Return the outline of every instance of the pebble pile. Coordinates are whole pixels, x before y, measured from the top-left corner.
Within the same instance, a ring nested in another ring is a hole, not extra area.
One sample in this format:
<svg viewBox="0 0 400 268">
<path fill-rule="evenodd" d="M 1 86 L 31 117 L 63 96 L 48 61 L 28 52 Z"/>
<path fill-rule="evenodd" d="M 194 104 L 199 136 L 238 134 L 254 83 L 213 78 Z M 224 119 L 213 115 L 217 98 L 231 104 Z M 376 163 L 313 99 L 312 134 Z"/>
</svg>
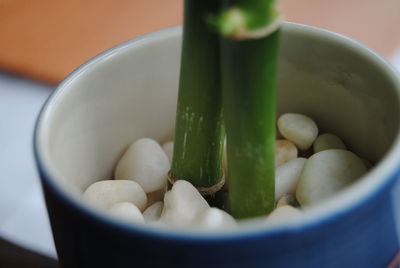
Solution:
<svg viewBox="0 0 400 268">
<path fill-rule="evenodd" d="M 132 143 L 121 158 L 115 169 L 114 179 L 98 181 L 89 186 L 83 194 L 84 199 L 92 205 L 108 213 L 109 215 L 131 223 L 184 228 L 192 227 L 196 229 L 217 230 L 236 227 L 237 223 L 233 217 L 224 211 L 210 206 L 193 185 L 183 180 L 176 181 L 170 191 L 166 191 L 167 178 L 173 151 L 173 141 L 168 141 L 161 146 L 155 141 L 148 138 L 142 138 Z M 319 134 L 318 126 L 312 119 L 302 114 L 287 113 L 280 116 L 277 123 L 279 132 L 285 138 L 276 140 L 276 169 L 275 186 L 276 209 L 265 218 L 267 223 L 279 223 L 287 221 L 293 221 L 302 216 L 302 207 L 318 204 L 322 200 L 330 197 L 365 174 L 370 165 L 366 160 L 360 158 L 352 152 L 347 150 L 343 141 L 335 135 L 330 133 Z M 309 152 L 313 150 L 309 158 L 299 157 L 300 152 Z M 224 164 L 226 170 L 226 154 L 224 154 Z"/>
</svg>

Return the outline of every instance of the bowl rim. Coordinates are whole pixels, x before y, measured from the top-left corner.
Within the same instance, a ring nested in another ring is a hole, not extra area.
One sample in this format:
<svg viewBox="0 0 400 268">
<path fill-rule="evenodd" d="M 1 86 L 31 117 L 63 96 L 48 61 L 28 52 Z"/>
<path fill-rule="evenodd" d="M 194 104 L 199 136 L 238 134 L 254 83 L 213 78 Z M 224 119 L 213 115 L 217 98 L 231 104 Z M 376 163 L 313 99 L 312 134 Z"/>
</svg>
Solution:
<svg viewBox="0 0 400 268">
<path fill-rule="evenodd" d="M 107 216 L 103 213 L 90 208 L 64 189 L 55 178 L 55 173 L 51 165 L 51 161 L 45 154 L 44 126 L 54 110 L 60 96 L 69 86 L 73 81 L 83 75 L 96 65 L 106 61 L 112 57 L 131 50 L 146 43 L 157 42 L 169 37 L 181 37 L 182 26 L 175 26 L 146 34 L 115 46 L 99 54 L 81 65 L 66 77 L 57 87 L 48 98 L 42 107 L 35 124 L 33 140 L 33 148 L 35 163 L 40 175 L 42 186 L 46 187 L 64 203 L 77 212 L 91 219 L 112 228 L 120 230 L 132 235 L 142 235 L 148 238 L 156 238 L 205 241 L 216 240 L 221 241 L 254 238 L 261 236 L 274 236 L 281 233 L 292 233 L 301 232 L 348 214 L 367 203 L 397 181 L 400 174 L 400 145 L 400 131 L 398 131 L 392 145 L 377 165 L 360 180 L 321 204 L 309 208 L 301 219 L 291 222 L 267 225 L 260 219 L 249 220 L 240 228 L 233 230 L 226 230 L 215 232 L 201 232 L 190 230 L 178 230 L 171 228 L 166 229 L 143 225 L 129 224 Z M 311 26 L 288 22 L 284 22 L 283 31 L 294 31 L 323 38 L 343 45 L 366 58 L 384 70 L 386 75 L 396 84 L 398 102 L 400 107 L 400 78 L 395 68 L 382 57 L 364 45 L 342 35 L 323 29 Z"/>
</svg>

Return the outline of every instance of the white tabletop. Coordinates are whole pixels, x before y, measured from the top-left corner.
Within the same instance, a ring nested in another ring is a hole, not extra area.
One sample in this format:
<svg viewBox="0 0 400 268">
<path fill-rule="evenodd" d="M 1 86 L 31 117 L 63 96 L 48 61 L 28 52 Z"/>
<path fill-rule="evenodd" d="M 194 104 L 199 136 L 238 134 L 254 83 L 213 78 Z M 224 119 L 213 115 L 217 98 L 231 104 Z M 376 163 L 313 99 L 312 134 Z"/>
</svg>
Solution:
<svg viewBox="0 0 400 268">
<path fill-rule="evenodd" d="M 51 257 L 56 257 L 55 251 L 39 180 L 34 163 L 32 145 L 32 137 L 35 120 L 42 105 L 52 91 L 52 87 L 15 76 L 0 72 L 0 168 L 1 172 L 0 179 L 0 236 L 19 245 Z"/>
<path fill-rule="evenodd" d="M 0 168 L 1 172 L 0 181 L 0 236 L 19 245 L 48 256 L 56 258 L 56 254 L 38 176 L 34 163 L 32 149 L 32 138 L 34 123 L 41 106 L 52 91 L 53 87 L 6 73 L 0 71 Z M 400 49 L 392 58 L 392 62 L 400 71 Z"/>
</svg>

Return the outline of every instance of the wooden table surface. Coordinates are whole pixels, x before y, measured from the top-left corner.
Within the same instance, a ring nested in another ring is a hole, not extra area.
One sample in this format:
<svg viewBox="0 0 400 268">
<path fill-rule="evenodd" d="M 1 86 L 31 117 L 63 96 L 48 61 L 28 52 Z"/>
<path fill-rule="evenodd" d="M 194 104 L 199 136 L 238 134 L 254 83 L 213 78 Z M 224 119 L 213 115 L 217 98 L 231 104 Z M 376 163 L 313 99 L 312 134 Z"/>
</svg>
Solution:
<svg viewBox="0 0 400 268">
<path fill-rule="evenodd" d="M 182 0 L 56 0 L 0 0 L 0 68 L 52 83 L 57 83 L 70 72 L 85 61 L 102 51 L 124 41 L 151 31 L 175 25 L 181 24 L 182 18 Z M 400 36 L 398 28 L 400 24 L 400 0 L 393 0 L 281 0 L 281 5 L 287 20 L 318 26 L 344 34 L 366 44 L 385 56 L 390 56 L 394 49 L 400 45 Z"/>
</svg>

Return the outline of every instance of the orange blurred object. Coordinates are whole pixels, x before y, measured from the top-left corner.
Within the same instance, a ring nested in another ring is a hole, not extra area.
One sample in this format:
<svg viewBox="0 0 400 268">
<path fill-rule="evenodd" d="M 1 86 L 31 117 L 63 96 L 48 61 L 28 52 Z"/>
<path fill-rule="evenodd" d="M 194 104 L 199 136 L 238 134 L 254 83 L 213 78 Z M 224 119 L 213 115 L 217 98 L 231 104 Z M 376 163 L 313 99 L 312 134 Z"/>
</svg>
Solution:
<svg viewBox="0 0 400 268">
<path fill-rule="evenodd" d="M 70 72 L 85 61 L 106 49 L 132 38 L 158 29 L 181 24 L 182 0 L 31 0 L 0 0 L 0 68 L 23 74 L 34 78 L 56 84 Z"/>
<path fill-rule="evenodd" d="M 366 45 L 382 55 L 387 57 L 391 56 L 395 49 L 400 47 L 400 32 L 399 28 L 400 22 L 400 0 L 301 0 L 281 0 L 284 12 L 287 20 L 317 26 L 323 28 L 345 35 Z"/>
<path fill-rule="evenodd" d="M 54 84 L 58 82 L 70 72 L 85 61 L 102 51 L 124 41 L 154 30 L 181 24 L 183 1 L 179 0 L 18 0 L 0 0 L 0 68 L 18 73 Z M 314 25 L 335 31 L 351 37 L 369 46 L 385 56 L 389 56 L 400 43 L 400 36 L 398 28 L 400 24 L 400 17 L 398 13 L 400 6 L 400 0 L 339 0 L 335 1 L 327 0 L 281 0 L 283 10 L 287 20 Z"/>
</svg>

